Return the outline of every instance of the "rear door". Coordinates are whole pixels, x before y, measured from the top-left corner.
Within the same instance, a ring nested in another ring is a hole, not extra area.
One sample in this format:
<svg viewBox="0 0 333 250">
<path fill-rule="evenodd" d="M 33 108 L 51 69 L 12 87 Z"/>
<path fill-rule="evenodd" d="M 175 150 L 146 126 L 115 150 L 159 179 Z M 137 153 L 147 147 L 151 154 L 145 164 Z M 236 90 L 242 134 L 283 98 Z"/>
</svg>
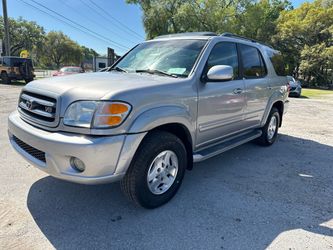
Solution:
<svg viewBox="0 0 333 250">
<path fill-rule="evenodd" d="M 213 47 L 207 60 L 203 75 L 207 73 L 210 68 L 216 65 L 228 65 L 234 68 L 234 79 L 226 81 L 215 81 L 207 80 L 203 83 L 199 83 L 198 96 L 199 94 L 198 111 L 198 119 L 197 142 L 198 147 L 222 138 L 243 129 L 243 113 L 245 104 L 244 87 L 244 83 L 239 74 L 239 61 L 237 47 L 235 43 L 229 42 L 219 42 Z"/>
<path fill-rule="evenodd" d="M 241 57 L 243 78 L 245 83 L 245 94 L 246 104 L 244 114 L 244 123 L 247 128 L 251 128 L 259 126 L 265 111 L 271 91 L 269 85 L 267 74 L 267 69 L 262 55 L 258 48 L 251 46 L 243 44 L 239 44 L 239 49 Z"/>
</svg>

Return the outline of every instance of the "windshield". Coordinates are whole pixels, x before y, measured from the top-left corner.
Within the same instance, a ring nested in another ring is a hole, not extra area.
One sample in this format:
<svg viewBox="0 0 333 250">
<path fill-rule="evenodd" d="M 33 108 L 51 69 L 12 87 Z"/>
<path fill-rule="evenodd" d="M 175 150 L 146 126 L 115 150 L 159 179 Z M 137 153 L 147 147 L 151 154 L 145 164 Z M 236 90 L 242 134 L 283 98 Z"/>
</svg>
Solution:
<svg viewBox="0 0 333 250">
<path fill-rule="evenodd" d="M 62 68 L 61 67 L 60 72 L 80 72 L 80 68 Z"/>
<path fill-rule="evenodd" d="M 207 41 L 208 40 L 170 40 L 166 41 L 156 41 L 140 44 L 131 51 L 115 66 L 127 72 L 141 72 L 146 70 L 153 71 L 158 71 L 182 77 L 187 77 L 192 69 L 196 60 Z"/>
</svg>

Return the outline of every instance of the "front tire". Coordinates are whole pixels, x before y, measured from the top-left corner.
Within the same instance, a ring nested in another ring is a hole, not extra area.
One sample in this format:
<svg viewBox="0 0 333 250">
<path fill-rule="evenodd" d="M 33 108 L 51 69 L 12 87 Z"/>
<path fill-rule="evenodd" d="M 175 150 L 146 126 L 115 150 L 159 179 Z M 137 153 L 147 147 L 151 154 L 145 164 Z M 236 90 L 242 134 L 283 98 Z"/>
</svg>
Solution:
<svg viewBox="0 0 333 250">
<path fill-rule="evenodd" d="M 257 143 L 260 145 L 265 146 L 271 146 L 276 140 L 281 119 L 280 114 L 277 108 L 273 107 L 268 117 L 265 125 L 262 129 L 262 135 L 257 139 Z"/>
<path fill-rule="evenodd" d="M 165 131 L 153 131 L 146 136 L 138 149 L 126 174 L 121 183 L 121 187 L 126 196 L 132 201 L 138 205 L 150 209 L 158 207 L 169 201 L 177 192 L 182 182 L 187 164 L 187 155 L 185 146 L 177 136 Z"/>
</svg>

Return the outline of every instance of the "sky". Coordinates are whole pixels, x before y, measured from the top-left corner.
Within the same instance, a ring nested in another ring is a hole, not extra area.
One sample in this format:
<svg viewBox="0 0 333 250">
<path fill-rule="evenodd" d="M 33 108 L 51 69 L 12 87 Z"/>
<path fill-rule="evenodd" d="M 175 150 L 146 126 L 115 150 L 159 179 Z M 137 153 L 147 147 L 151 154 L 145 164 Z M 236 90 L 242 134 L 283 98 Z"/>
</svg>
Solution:
<svg viewBox="0 0 333 250">
<path fill-rule="evenodd" d="M 7 8 L 8 16 L 14 18 L 22 17 L 27 20 L 32 21 L 36 21 L 39 25 L 43 26 L 46 32 L 54 30 L 61 31 L 80 44 L 93 49 L 103 56 L 107 53 L 107 47 L 114 48 L 116 53 L 120 55 L 124 54 L 127 50 L 145 39 L 145 34 L 142 19 L 142 12 L 138 5 L 127 4 L 125 0 L 7 0 Z M 297 7 L 306 0 L 292 0 L 293 7 Z M 67 24 L 60 20 L 66 20 Z M 44 12 L 51 13 L 53 16 Z M 77 27 L 81 30 L 72 27 Z"/>
</svg>

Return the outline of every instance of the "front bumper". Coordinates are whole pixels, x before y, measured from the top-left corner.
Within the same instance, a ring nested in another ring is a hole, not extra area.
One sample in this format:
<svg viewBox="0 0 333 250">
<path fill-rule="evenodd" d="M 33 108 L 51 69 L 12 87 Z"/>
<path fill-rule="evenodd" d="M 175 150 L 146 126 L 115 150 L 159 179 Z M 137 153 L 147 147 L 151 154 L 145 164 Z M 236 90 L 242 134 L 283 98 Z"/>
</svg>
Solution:
<svg viewBox="0 0 333 250">
<path fill-rule="evenodd" d="M 112 182 L 119 180 L 124 176 L 139 145 L 146 133 L 142 133 L 126 135 L 126 134 L 114 136 L 85 136 L 77 134 L 62 132 L 50 132 L 35 127 L 27 123 L 20 118 L 19 113 L 16 111 L 9 116 L 8 123 L 8 132 L 10 141 L 15 150 L 33 165 L 45 172 L 57 178 L 73 182 L 85 184 L 96 184 Z M 71 157 L 76 157 L 83 161 L 86 167 L 84 172 L 80 172 L 71 167 L 70 160 Z M 32 150 L 36 149 L 45 154 L 45 162 L 38 157 L 36 158 Z M 32 148 L 28 150 L 19 143 L 17 139 Z"/>
<path fill-rule="evenodd" d="M 294 87 L 290 89 L 289 96 L 300 96 L 301 94 L 302 88 L 298 87 Z"/>
</svg>

